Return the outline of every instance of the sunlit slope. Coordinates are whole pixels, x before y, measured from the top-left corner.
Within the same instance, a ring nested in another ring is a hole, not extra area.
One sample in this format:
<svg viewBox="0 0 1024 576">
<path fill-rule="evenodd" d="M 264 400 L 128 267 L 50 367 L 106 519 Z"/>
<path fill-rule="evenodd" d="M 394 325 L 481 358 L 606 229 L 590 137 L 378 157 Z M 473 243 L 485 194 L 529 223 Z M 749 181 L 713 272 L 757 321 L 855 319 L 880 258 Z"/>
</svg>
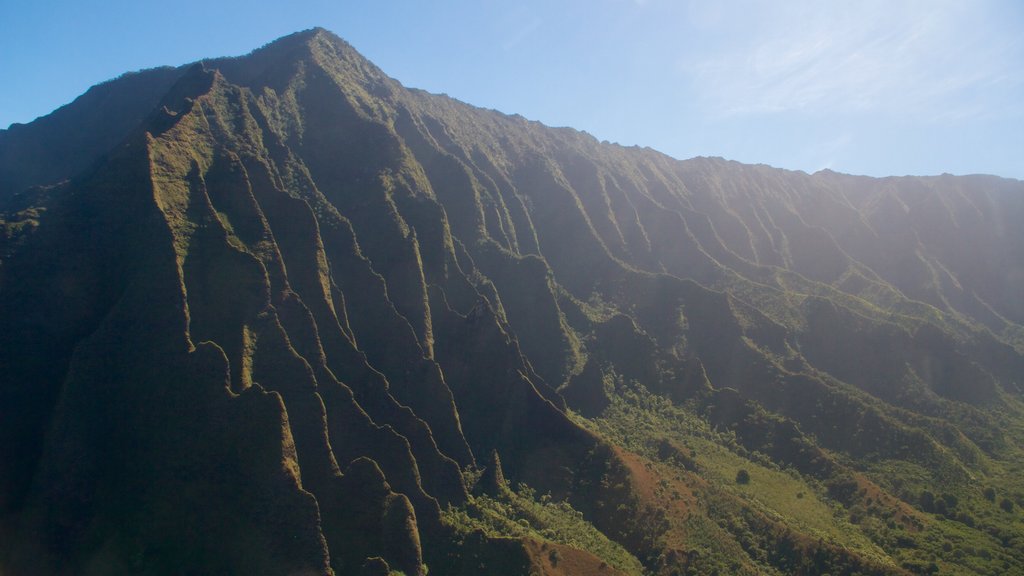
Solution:
<svg viewBox="0 0 1024 576">
<path fill-rule="evenodd" d="M 829 173 L 807 174 L 709 159 L 678 161 L 648 149 L 625 148 L 400 86 L 326 30 L 313 30 L 281 39 L 245 57 L 139 73 L 104 84 L 51 116 L 0 135 L 0 433 L 1 562 L 14 573 L 228 572 L 464 574 L 697 573 L 790 574 L 1007 573 L 1022 569 L 1024 314 L 1024 184 L 991 177 L 861 178 Z M 108 102 L 130 101 L 131 118 Z M 76 155 L 53 153 L 73 139 Z"/>
</svg>

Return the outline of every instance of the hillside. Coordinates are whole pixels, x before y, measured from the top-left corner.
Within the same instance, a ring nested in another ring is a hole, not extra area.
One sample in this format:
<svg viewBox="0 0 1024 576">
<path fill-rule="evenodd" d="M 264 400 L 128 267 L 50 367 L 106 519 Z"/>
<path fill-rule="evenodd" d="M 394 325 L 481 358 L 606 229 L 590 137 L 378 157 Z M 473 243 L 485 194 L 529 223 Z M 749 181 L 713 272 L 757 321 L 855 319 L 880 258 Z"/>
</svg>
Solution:
<svg viewBox="0 0 1024 576">
<path fill-rule="evenodd" d="M 649 149 L 627 148 L 401 86 L 328 31 L 316 29 L 284 37 L 246 56 L 131 73 L 98 86 L 49 116 L 0 132 L 0 521 L 0 574 L 264 573 L 269 574 L 715 574 L 1001 574 L 1024 570 L 1024 183 L 990 176 L 870 178 L 823 172 L 808 174 L 707 158 L 679 161 Z"/>
</svg>

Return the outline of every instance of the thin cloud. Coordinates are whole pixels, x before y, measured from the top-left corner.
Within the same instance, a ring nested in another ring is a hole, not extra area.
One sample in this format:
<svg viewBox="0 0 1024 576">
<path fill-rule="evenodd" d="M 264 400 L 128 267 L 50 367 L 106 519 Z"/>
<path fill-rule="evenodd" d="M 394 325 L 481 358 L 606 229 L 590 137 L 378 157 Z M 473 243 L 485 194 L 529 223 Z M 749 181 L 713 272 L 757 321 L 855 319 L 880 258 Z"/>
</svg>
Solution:
<svg viewBox="0 0 1024 576">
<path fill-rule="evenodd" d="M 508 40 L 506 40 L 502 46 L 503 50 L 507 52 L 513 49 L 535 33 L 543 25 L 543 21 L 538 17 L 534 17 L 530 22 L 517 29 Z"/>
<path fill-rule="evenodd" d="M 705 59 L 686 65 L 696 73 L 697 94 L 709 113 L 720 118 L 797 111 L 827 114 L 870 111 L 913 116 L 926 120 L 957 120 L 993 114 L 1021 114 L 1024 77 L 1020 65 L 1021 44 L 1016 40 L 997 41 L 985 36 L 986 27 L 977 25 L 979 20 L 998 17 L 975 9 L 974 5 L 961 2 L 881 2 L 848 4 L 809 2 L 780 5 L 755 3 L 746 7 L 739 20 L 717 20 L 727 36 L 743 38 Z"/>
<path fill-rule="evenodd" d="M 814 146 L 804 151 L 804 156 L 814 158 L 810 161 L 810 165 L 817 165 L 816 171 L 827 169 L 832 169 L 836 164 L 836 160 L 852 143 L 854 139 L 852 134 L 848 133 L 843 133 L 833 139 Z"/>
</svg>

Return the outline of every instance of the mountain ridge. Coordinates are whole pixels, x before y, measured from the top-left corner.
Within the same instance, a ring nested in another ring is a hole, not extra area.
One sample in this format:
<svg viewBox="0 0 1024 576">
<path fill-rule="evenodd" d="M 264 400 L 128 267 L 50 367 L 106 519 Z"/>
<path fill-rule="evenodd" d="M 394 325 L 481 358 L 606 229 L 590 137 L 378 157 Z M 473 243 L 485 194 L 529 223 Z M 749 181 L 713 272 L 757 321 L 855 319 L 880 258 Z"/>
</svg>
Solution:
<svg viewBox="0 0 1024 576">
<path fill-rule="evenodd" d="M 328 30 L 321 27 L 313 27 L 272 41 L 244 55 L 215 57 L 177 66 L 162 66 L 127 72 L 115 78 L 100 83 L 90 88 L 80 97 L 48 114 L 39 117 L 27 123 L 14 123 L 6 129 L 0 129 L 0 133 L 21 133 L 30 125 L 56 121 L 55 115 L 59 116 L 63 114 L 80 100 L 99 96 L 98 92 L 116 85 L 163 73 L 172 78 L 191 66 L 209 64 L 214 67 L 270 53 L 276 56 L 281 56 L 275 53 L 296 48 L 295 43 L 301 49 L 304 43 L 321 36 L 329 37 L 335 43 L 340 42 L 353 54 L 357 54 L 354 48 L 344 40 Z M 808 175 L 831 174 L 880 180 L 896 178 L 935 178 L 954 175 L 945 173 L 940 175 L 911 175 L 876 177 L 841 173 L 828 168 L 824 168 Z M 789 172 L 809 174 L 801 170 L 790 170 L 765 164 L 746 164 L 716 156 L 697 156 L 691 160 L 718 160 L 736 165 L 763 166 Z M 402 86 L 398 80 L 387 78 L 392 82 L 413 93 L 421 93 L 436 97 L 447 98 L 459 104 L 473 106 L 446 94 L 434 94 L 415 88 Z M 492 109 L 480 108 L 512 118 L 522 118 L 528 122 L 540 122 L 528 120 L 516 113 L 508 113 Z M 959 175 L 959 177 L 992 177 L 1010 180 L 1015 179 L 995 175 L 978 173 Z M 578 130 L 571 127 L 549 127 L 556 130 L 565 129 L 597 139 L 584 130 Z M 645 146 L 610 143 L 615 146 L 647 150 L 654 150 Z M 359 60 L 369 63 L 379 76 L 385 76 L 381 70 L 358 55 Z M 1 178 L 0 183 L 15 189 L 19 187 L 20 181 L 13 185 Z M 114 119 L 114 114 L 108 114 L 105 119 Z M 4 144 L 0 136 L 0 147 Z M 2 169 L 11 170 L 8 165 Z M 125 103 L 118 102 L 123 107 Z"/>
<path fill-rule="evenodd" d="M 15 534 L 0 560 L 20 573 L 165 571 L 176 565 L 199 570 L 342 573 L 379 569 L 458 574 L 486 566 L 490 571 L 564 573 L 603 562 L 625 572 L 844 573 L 898 574 L 940 567 L 970 572 L 1011 569 L 1024 561 L 1008 544 L 1022 520 L 995 507 L 973 482 L 981 476 L 1011 498 L 1023 488 L 1010 473 L 1020 461 L 1020 374 L 1024 374 L 1024 313 L 1013 296 L 1024 283 L 1021 234 L 1011 225 L 1024 210 L 1019 181 L 950 176 L 880 180 L 818 172 L 812 175 L 706 159 L 679 161 L 649 150 L 603 145 L 589 135 L 470 107 L 452 99 L 404 89 L 333 34 L 313 28 L 241 56 L 182 66 L 164 93 L 135 104 L 146 118 L 122 135 L 96 134 L 95 157 L 19 162 L 13 132 L 0 133 L 0 308 L 4 449 L 14 455 L 2 473 L 3 532 Z M 752 494 L 721 470 L 724 461 L 752 469 Z M 586 552 L 562 531 L 564 525 L 588 527 L 595 540 Z M 505 480 L 474 484 L 476 470 L 500 466 Z M 46 142 L 56 138 L 46 123 L 17 130 Z M 803 496 L 784 505 L 768 485 L 798 489 Z M 938 515 L 922 492 L 954 496 Z M 965 540 L 985 558 L 942 546 Z M 157 93 L 172 73 L 162 68 L 151 77 Z M 3 185 L 36 179 L 27 194 Z M 88 99 L 61 114 L 85 115 Z M 962 229 L 966 253 L 947 234 Z"/>
</svg>

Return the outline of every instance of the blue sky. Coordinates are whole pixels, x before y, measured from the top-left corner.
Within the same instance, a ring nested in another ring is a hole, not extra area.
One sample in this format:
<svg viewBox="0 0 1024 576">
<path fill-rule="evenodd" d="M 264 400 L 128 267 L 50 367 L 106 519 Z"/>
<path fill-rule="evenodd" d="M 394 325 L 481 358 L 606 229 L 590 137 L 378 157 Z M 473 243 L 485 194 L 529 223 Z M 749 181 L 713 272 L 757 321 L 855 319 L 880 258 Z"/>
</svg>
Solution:
<svg viewBox="0 0 1024 576">
<path fill-rule="evenodd" d="M 1024 179 L 1024 2 L 1017 0 L 760 1 L 658 0 L 389 1 L 299 0 L 288 2 L 136 1 L 1 0 L 0 13 L 0 126 L 29 121 L 71 100 L 90 86 L 126 71 L 217 56 L 241 54 L 287 33 L 315 26 L 331 29 L 403 84 L 446 94 L 476 105 L 522 115 L 555 126 L 572 126 L 614 143 L 649 146 L 679 158 L 707 155 L 812 172 L 824 168 L 850 173 L 874 175 L 989 173 Z"/>
</svg>

